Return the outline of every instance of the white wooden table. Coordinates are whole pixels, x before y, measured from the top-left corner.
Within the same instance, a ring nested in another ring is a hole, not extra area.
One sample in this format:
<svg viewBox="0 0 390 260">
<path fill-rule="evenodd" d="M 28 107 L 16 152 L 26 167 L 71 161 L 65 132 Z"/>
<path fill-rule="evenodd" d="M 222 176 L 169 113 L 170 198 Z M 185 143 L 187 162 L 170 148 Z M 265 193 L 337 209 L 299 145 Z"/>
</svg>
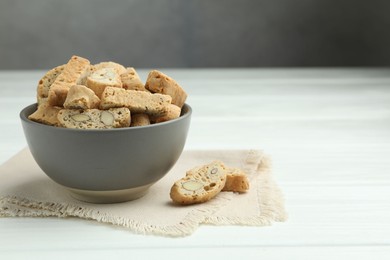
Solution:
<svg viewBox="0 0 390 260">
<path fill-rule="evenodd" d="M 170 238 L 136 235 L 119 228 L 78 219 L 0 218 L 0 259 L 24 258 L 33 259 L 119 259 L 198 259 L 307 259 L 390 259 L 390 69 L 221 69 L 174 70 L 162 70 L 180 82 L 189 93 L 188 103 L 193 107 L 194 112 L 186 149 L 245 148 L 261 148 L 273 157 L 275 178 L 284 192 L 290 220 L 269 227 L 213 226 L 202 226 L 191 236 L 183 238 Z M 26 146 L 18 114 L 23 107 L 35 101 L 36 83 L 42 75 L 43 71 L 2 71 L 0 75 L 0 164 Z M 140 70 L 140 75 L 145 80 L 147 70 Z"/>
</svg>

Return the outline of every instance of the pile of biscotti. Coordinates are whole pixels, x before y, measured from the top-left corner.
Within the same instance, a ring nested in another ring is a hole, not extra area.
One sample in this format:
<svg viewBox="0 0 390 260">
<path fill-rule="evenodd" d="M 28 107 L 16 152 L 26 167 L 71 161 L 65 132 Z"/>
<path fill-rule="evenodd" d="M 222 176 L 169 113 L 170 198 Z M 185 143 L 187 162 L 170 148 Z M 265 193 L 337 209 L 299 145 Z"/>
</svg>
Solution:
<svg viewBox="0 0 390 260">
<path fill-rule="evenodd" d="M 151 70 L 144 85 L 134 68 L 130 67 L 126 68 L 120 64 L 113 62 L 103 62 L 92 65 L 89 60 L 78 56 L 72 56 L 68 63 L 54 68 L 47 72 L 38 83 L 37 92 L 38 109 L 28 117 L 31 120 L 52 126 L 81 129 L 105 129 L 147 125 L 171 120 L 179 117 L 187 95 L 181 86 L 172 78 L 156 70 Z"/>
</svg>

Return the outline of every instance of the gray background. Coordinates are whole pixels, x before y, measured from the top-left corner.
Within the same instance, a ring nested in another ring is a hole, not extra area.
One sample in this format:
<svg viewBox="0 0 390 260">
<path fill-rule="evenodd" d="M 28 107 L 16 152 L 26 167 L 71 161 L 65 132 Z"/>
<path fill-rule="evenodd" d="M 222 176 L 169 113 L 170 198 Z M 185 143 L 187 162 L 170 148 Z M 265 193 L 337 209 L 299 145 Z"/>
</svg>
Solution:
<svg viewBox="0 0 390 260">
<path fill-rule="evenodd" d="M 128 66 L 139 68 L 164 67 L 230 67 L 349 66 L 390 66 L 390 1 L 386 0 L 228 0 L 100 0 L 0 0 L 0 69 L 47 69 L 66 62 L 72 54 L 83 56 L 94 62 L 113 60 Z"/>
</svg>

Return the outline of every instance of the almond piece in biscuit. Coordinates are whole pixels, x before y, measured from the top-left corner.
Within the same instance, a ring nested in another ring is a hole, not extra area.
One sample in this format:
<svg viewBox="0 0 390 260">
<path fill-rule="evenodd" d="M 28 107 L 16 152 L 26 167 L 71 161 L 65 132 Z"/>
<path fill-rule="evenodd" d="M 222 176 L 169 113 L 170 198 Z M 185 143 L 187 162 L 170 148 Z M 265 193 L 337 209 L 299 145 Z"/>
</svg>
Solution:
<svg viewBox="0 0 390 260">
<path fill-rule="evenodd" d="M 172 96 L 172 104 L 174 104 L 181 108 L 185 102 L 186 98 L 187 98 L 187 94 L 184 90 L 175 80 L 159 71 L 153 69 L 148 76 L 144 87 L 153 93 L 158 93 Z"/>
<path fill-rule="evenodd" d="M 167 95 L 148 93 L 150 92 L 131 90 L 127 90 L 120 88 L 110 87 L 106 87 L 101 97 L 100 108 L 105 109 L 116 107 L 126 107 L 130 109 L 131 113 L 145 113 L 152 116 L 161 116 L 166 114 L 169 106 L 171 102 L 171 97 Z"/>
<path fill-rule="evenodd" d="M 75 85 L 70 88 L 68 92 L 67 97 L 64 103 L 64 108 L 71 109 L 85 109 L 98 108 L 99 106 L 100 100 L 91 89 L 87 88 L 86 86 L 80 85 Z"/>
<path fill-rule="evenodd" d="M 88 88 L 92 89 L 99 98 L 101 97 L 103 92 L 106 87 L 115 87 L 120 88 L 122 87 L 122 83 L 119 75 L 114 68 L 103 68 L 98 70 L 97 70 L 87 77 L 87 79 L 86 84 Z"/>
<path fill-rule="evenodd" d="M 125 73 L 124 73 L 120 75 L 123 86 L 123 88 L 129 90 L 148 91 L 145 87 L 138 74 L 133 67 L 128 67 Z"/>
<path fill-rule="evenodd" d="M 188 205 L 192 204 L 201 203 L 208 201 L 213 198 L 222 190 L 225 185 L 226 181 L 226 167 L 222 162 L 218 161 L 214 161 L 209 164 L 194 168 L 187 172 L 185 177 L 175 182 L 172 187 L 170 192 L 170 196 L 173 202 L 184 205 Z"/>
<path fill-rule="evenodd" d="M 68 128 L 85 129 L 106 129 L 126 127 L 130 126 L 131 119 L 131 115 L 129 109 L 125 108 L 113 108 L 108 110 L 90 109 L 85 110 L 71 109 L 61 109 L 58 114 L 58 119 L 62 127 Z"/>
<path fill-rule="evenodd" d="M 238 168 L 227 168 L 227 177 L 225 185 L 222 191 L 229 191 L 243 193 L 248 191 L 249 187 L 249 181 L 245 172 Z"/>
<path fill-rule="evenodd" d="M 118 63 L 110 61 L 106 62 L 103 62 L 96 64 L 95 63 L 92 67 L 92 72 L 102 69 L 107 68 L 111 68 L 115 70 L 118 74 L 119 75 L 126 73 L 126 68 L 122 65 Z"/>
<path fill-rule="evenodd" d="M 62 106 L 65 101 L 68 91 L 71 86 L 79 84 L 82 79 L 85 75 L 85 74 L 89 73 L 90 62 L 86 59 L 76 56 L 72 56 L 68 63 L 65 66 L 61 74 L 57 76 L 57 77 L 51 86 L 49 92 L 48 97 L 48 101 L 51 106 Z"/>
</svg>

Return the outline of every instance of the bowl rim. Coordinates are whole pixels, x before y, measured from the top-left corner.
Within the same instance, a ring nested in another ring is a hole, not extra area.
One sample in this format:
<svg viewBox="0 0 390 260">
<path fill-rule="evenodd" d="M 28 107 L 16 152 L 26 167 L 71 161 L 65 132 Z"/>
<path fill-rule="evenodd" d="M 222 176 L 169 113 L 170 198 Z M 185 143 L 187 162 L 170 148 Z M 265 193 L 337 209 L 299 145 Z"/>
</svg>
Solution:
<svg viewBox="0 0 390 260">
<path fill-rule="evenodd" d="M 183 105 L 182 109 L 185 108 L 186 112 L 179 117 L 168 121 L 142 126 L 124 127 L 120 128 L 102 129 L 80 129 L 60 127 L 45 124 L 33 121 L 27 118 L 30 115 L 26 115 L 26 111 L 35 105 L 37 108 L 38 104 L 36 102 L 25 107 L 20 111 L 19 116 L 22 121 L 28 124 L 35 125 L 45 128 L 45 127 L 58 129 L 58 131 L 62 131 L 81 132 L 85 133 L 88 132 L 97 132 L 101 133 L 103 132 L 126 131 L 136 131 L 140 129 L 154 128 L 175 123 L 176 122 L 184 120 L 192 115 L 192 107 L 186 103 Z"/>
</svg>

